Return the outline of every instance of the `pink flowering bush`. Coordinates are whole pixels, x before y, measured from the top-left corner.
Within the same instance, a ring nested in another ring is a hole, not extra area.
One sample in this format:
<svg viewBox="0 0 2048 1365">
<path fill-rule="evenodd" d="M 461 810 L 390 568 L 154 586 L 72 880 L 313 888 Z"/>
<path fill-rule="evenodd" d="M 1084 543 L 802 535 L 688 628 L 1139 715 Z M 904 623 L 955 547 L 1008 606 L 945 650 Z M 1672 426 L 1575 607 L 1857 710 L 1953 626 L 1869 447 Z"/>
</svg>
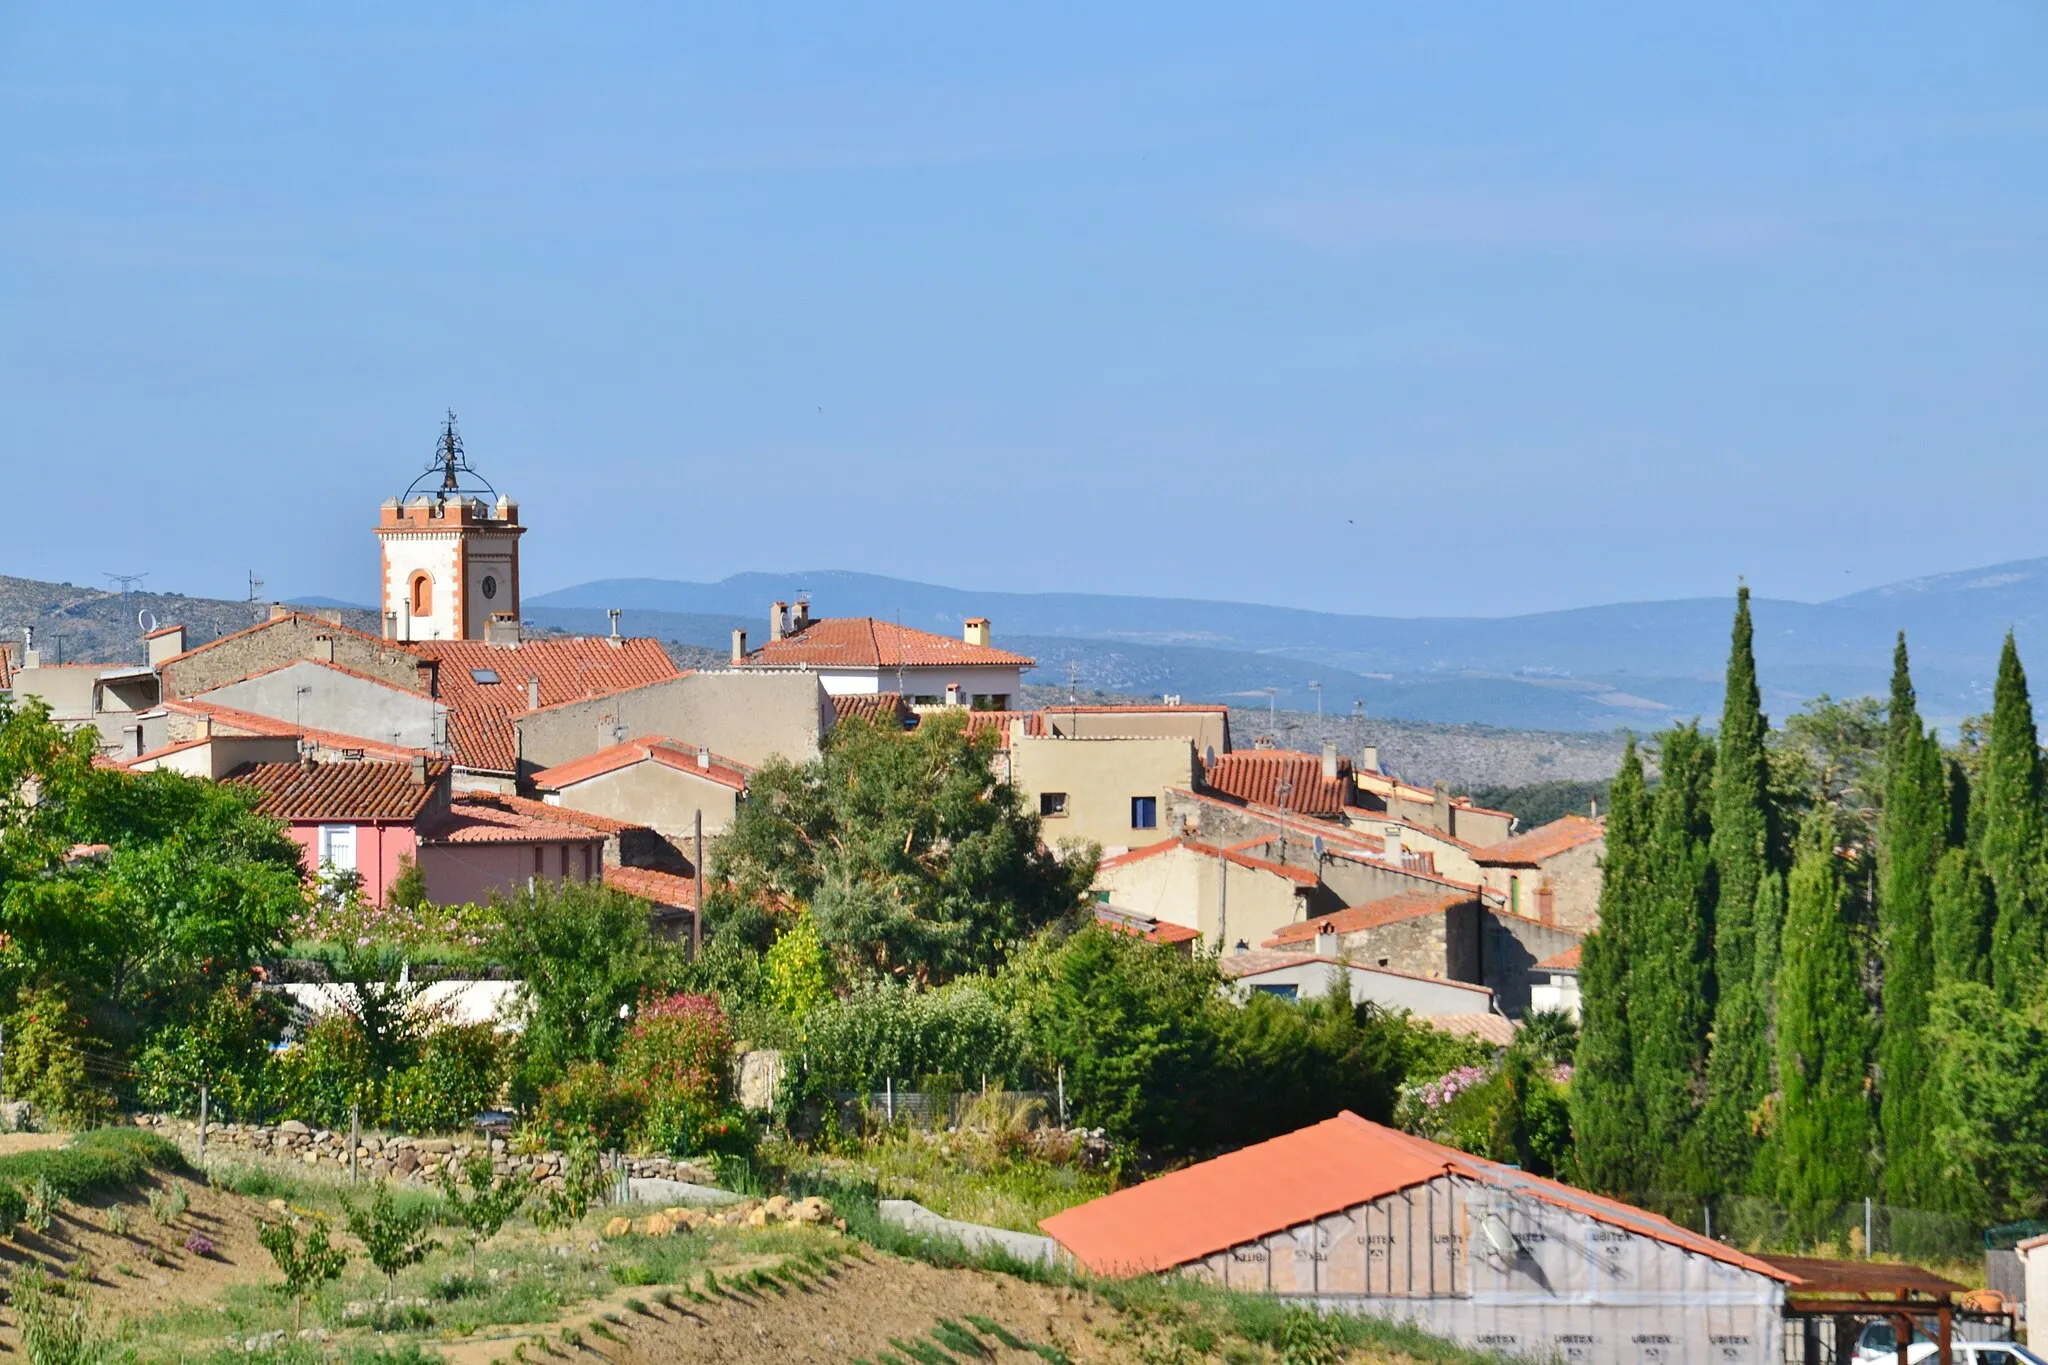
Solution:
<svg viewBox="0 0 2048 1365">
<path fill-rule="evenodd" d="M 1569 1158 L 1570 1134 L 1566 1096 L 1571 1070 L 1570 1065 L 1554 1065 L 1511 1047 L 1483 1065 L 1461 1066 L 1432 1080 L 1404 1088 L 1396 1106 L 1395 1121 L 1403 1129 L 1468 1153 L 1524 1167 L 1540 1175 L 1558 1174 Z"/>
<path fill-rule="evenodd" d="M 625 1036 L 613 1071 L 621 1091 L 635 1098 L 642 1116 L 634 1135 L 638 1145 L 657 1151 L 701 1152 L 736 1135 L 727 1115 L 732 1099 L 732 1037 L 726 1014 L 715 995 L 676 994 L 645 1002 Z"/>
</svg>

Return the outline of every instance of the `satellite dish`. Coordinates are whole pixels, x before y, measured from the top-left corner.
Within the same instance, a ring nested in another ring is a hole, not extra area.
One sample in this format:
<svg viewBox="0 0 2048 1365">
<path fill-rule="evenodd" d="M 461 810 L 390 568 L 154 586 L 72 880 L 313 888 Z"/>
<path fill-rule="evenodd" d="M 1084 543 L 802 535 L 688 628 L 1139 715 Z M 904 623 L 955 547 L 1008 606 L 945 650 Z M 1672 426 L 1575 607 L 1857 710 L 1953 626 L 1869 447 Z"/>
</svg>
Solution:
<svg viewBox="0 0 2048 1365">
<path fill-rule="evenodd" d="M 1210 745 L 1205 748 L 1205 757 L 1204 755 L 1205 766 L 1213 768 L 1217 760 L 1217 754 L 1214 746 Z"/>
<path fill-rule="evenodd" d="M 1508 1227 L 1505 1220 L 1498 1213 L 1488 1212 L 1479 1223 L 1484 1238 L 1497 1254 L 1509 1260 L 1517 1259 L 1525 1250 Z"/>
<path fill-rule="evenodd" d="M 1312 849 L 1315 856 L 1319 859 L 1324 856 L 1326 848 L 1324 837 L 1320 835 L 1315 835 L 1312 842 Z"/>
<path fill-rule="evenodd" d="M 158 624 L 157 619 L 152 612 L 147 609 L 141 609 L 137 616 L 138 626 L 142 634 L 147 635 L 155 631 Z"/>
</svg>

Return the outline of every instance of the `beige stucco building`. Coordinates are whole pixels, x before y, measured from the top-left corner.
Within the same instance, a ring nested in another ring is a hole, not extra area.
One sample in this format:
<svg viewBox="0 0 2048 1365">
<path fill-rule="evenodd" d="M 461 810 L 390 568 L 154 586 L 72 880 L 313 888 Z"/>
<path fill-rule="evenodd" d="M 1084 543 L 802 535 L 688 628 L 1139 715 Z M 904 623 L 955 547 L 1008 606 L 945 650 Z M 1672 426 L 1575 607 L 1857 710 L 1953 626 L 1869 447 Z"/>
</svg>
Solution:
<svg viewBox="0 0 2048 1365">
<path fill-rule="evenodd" d="M 1197 930 L 1208 943 L 1223 943 L 1226 952 L 1238 942 L 1255 946 L 1284 928 L 1338 907 L 1313 873 L 1239 852 L 1176 838 L 1104 860 L 1094 883 L 1098 897 L 1128 912 Z"/>
<path fill-rule="evenodd" d="M 1190 782 L 1197 761 L 1190 740 L 1181 736 L 1138 738 L 1074 738 L 1027 734 L 1024 720 L 1014 719 L 1008 742 L 1011 781 L 1042 817 L 1042 836 L 1049 846 L 1092 842 L 1109 856 L 1161 842 L 1174 832 L 1164 827 L 1164 792 Z"/>
<path fill-rule="evenodd" d="M 660 737 L 645 737 L 604 749 L 586 757 L 535 773 L 533 785 L 547 804 L 650 826 L 676 848 L 689 852 L 701 817 L 703 834 L 707 839 L 731 825 L 751 769 L 699 747 Z"/>
</svg>

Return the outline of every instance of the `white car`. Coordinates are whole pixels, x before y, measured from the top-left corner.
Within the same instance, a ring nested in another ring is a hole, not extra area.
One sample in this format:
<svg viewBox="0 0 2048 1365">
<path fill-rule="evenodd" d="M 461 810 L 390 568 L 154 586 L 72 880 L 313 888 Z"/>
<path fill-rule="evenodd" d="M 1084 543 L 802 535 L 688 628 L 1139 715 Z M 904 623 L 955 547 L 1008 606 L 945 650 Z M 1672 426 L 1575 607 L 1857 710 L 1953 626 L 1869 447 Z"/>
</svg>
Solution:
<svg viewBox="0 0 2048 1365">
<path fill-rule="evenodd" d="M 1969 1341 L 1951 1336 L 1951 1365 L 2048 1365 L 2041 1358 L 2024 1347 L 2008 1341 Z M 1865 1324 L 1857 1340 L 1855 1356 L 1856 1365 L 1887 1365 L 1898 1360 L 1896 1332 L 1888 1321 L 1873 1321 Z M 1925 1365 L 1937 1360 L 1939 1347 L 1933 1336 L 1937 1325 L 1929 1321 L 1916 1326 L 1915 1335 L 1907 1350 L 1907 1365 Z"/>
</svg>

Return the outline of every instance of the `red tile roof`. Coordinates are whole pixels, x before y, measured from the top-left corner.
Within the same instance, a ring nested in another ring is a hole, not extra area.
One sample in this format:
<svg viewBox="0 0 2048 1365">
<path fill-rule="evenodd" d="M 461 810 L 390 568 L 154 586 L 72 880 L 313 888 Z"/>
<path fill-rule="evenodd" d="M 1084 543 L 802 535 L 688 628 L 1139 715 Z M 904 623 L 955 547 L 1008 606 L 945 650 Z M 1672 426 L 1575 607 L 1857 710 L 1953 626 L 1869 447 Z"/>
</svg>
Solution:
<svg viewBox="0 0 2048 1365">
<path fill-rule="evenodd" d="M 1333 816 L 1341 813 L 1351 796 L 1350 759 L 1339 758 L 1337 777 L 1325 777 L 1321 755 L 1293 751 L 1253 749 L 1222 755 L 1206 767 L 1203 780 L 1207 787 L 1250 804 L 1281 808 L 1297 814 Z"/>
<path fill-rule="evenodd" d="M 694 878 L 654 869 L 635 867 L 606 867 L 604 874 L 605 884 L 627 894 L 641 898 L 658 905 L 695 909 L 696 903 Z"/>
<path fill-rule="evenodd" d="M 365 760 L 309 764 L 287 762 L 240 765 L 223 780 L 253 788 L 261 794 L 257 806 L 258 813 L 280 820 L 308 822 L 413 822 L 432 801 L 436 787 L 448 777 L 446 760 L 426 760 L 426 784 L 415 785 L 413 763 Z"/>
<path fill-rule="evenodd" d="M 1313 872 L 1188 839 L 1180 838 L 1161 842 L 1104 859 L 1099 864 L 1099 871 L 1110 871 L 1179 850 L 1210 858 L 1224 858 L 1237 865 L 1282 876 L 1301 885 L 1313 886 L 1319 883 Z"/>
<path fill-rule="evenodd" d="M 1444 913 L 1455 906 L 1470 903 L 1477 899 L 1475 892 L 1406 892 L 1287 926 L 1265 942 L 1270 947 L 1314 940 L 1325 926 L 1340 935 L 1362 931 L 1409 919 Z"/>
<path fill-rule="evenodd" d="M 884 693 L 839 695 L 831 698 L 837 721 L 842 722 L 858 719 L 888 727 L 907 728 L 914 722 L 914 715 L 900 693 L 891 692 Z"/>
<path fill-rule="evenodd" d="M 650 828 L 646 825 L 500 792 L 469 793 L 469 799 L 484 801 L 501 806 L 510 811 L 553 822 L 576 825 L 608 836 Z"/>
<path fill-rule="evenodd" d="M 553 791 L 647 761 L 684 772 L 743 792 L 753 769 L 736 761 L 711 754 L 708 766 L 700 765 L 697 747 L 657 735 L 631 740 L 535 773 L 532 780 L 537 788 Z"/>
<path fill-rule="evenodd" d="M 1512 1021 L 1498 1014 L 1483 1012 L 1479 1013 L 1423 1016 L 1420 1021 L 1439 1031 L 1499 1046 L 1508 1046 L 1514 1042 L 1517 1027 Z"/>
<path fill-rule="evenodd" d="M 1565 971 L 1576 971 L 1580 969 L 1582 953 L 1582 945 L 1575 945 L 1570 948 L 1546 958 L 1535 964 L 1538 970 Z"/>
<path fill-rule="evenodd" d="M 1167 789 L 1167 794 L 1178 802 L 1192 802 L 1216 806 L 1241 819 L 1271 826 L 1276 830 L 1300 835 L 1304 842 L 1320 837 L 1331 850 L 1369 854 L 1376 858 L 1384 852 L 1385 842 L 1383 838 L 1341 823 L 1326 822 L 1294 812 L 1268 808 L 1251 809 L 1242 803 L 1212 794 L 1177 787 Z M 1281 836 L 1277 833 L 1267 838 L 1276 839 Z"/>
<path fill-rule="evenodd" d="M 1012 731 L 1012 721 L 1024 721 L 1026 736 L 1042 737 L 1045 733 L 1043 716 L 1039 712 L 970 710 L 966 712 L 965 734 L 972 737 L 991 732 L 996 735 L 998 749 L 1008 748 Z"/>
<path fill-rule="evenodd" d="M 1476 851 L 1473 855 L 1478 864 L 1488 866 L 1537 866 L 1544 860 L 1604 837 L 1604 822 L 1575 814 L 1568 814 L 1537 828 Z"/>
<path fill-rule="evenodd" d="M 448 707 L 448 740 L 459 765 L 473 771 L 511 773 L 517 766 L 517 741 L 512 719 L 528 712 L 528 677 L 539 678 L 539 706 L 546 707 L 603 696 L 679 676 L 680 672 L 657 640 L 642 638 L 573 637 L 524 640 L 516 645 L 497 645 L 479 641 L 414 642 L 404 648 L 438 664 L 439 694 Z M 488 670 L 500 679 L 495 683 L 479 683 L 472 672 Z"/>
<path fill-rule="evenodd" d="M 1782 1282 L 1794 1281 L 1794 1275 L 1651 1213 L 1379 1125 L 1346 1111 L 1324 1122 L 1153 1179 L 1046 1218 L 1039 1224 L 1087 1269 L 1107 1276 L 1165 1271 L 1343 1210 L 1376 1201 L 1451 1173 L 1508 1193 L 1533 1197 L 1616 1228 Z"/>
<path fill-rule="evenodd" d="M 602 843 L 606 832 L 578 819 L 582 813 L 555 810 L 540 803 L 482 793 L 469 793 L 453 798 L 448 815 L 423 832 L 422 842 L 435 845 L 470 844 Z"/>
<path fill-rule="evenodd" d="M 1197 940 L 1201 937 L 1199 930 L 1178 924 L 1160 921 L 1153 917 L 1123 910 L 1112 905 L 1098 905 L 1095 909 L 1095 916 L 1099 924 L 1114 931 L 1144 938 L 1150 942 L 1172 945 L 1187 943 Z"/>
<path fill-rule="evenodd" d="M 765 643 L 746 657 L 743 666 L 786 666 L 822 668 L 854 668 L 937 667 L 966 665 L 1032 667 L 1035 659 L 987 646 L 970 645 L 960 638 L 926 632 L 867 617 L 821 619 L 782 640 Z"/>
</svg>

